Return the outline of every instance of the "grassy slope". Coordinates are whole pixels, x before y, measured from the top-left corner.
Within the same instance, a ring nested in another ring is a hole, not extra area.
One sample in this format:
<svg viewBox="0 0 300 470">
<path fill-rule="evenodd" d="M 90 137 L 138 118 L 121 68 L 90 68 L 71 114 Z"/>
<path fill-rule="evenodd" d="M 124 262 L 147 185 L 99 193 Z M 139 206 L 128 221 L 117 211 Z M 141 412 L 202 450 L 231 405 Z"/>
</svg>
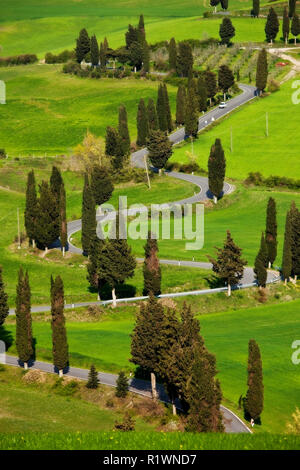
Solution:
<svg viewBox="0 0 300 470">
<path fill-rule="evenodd" d="M 241 394 L 245 394 L 246 388 L 247 345 L 250 338 L 255 338 L 261 348 L 263 362 L 265 393 L 265 403 L 261 428 L 255 428 L 263 431 L 282 432 L 285 428 L 286 422 L 297 405 L 300 389 L 300 379 L 298 367 L 291 362 L 292 349 L 291 344 L 297 337 L 296 333 L 300 317 L 300 299 L 292 302 L 280 304 L 206 315 L 201 315 L 200 320 L 204 337 L 209 350 L 216 354 L 218 370 L 224 397 L 229 405 L 239 413 L 237 409 L 237 403 Z M 130 335 L 134 322 L 132 307 L 127 307 L 112 313 L 102 321 L 96 323 L 72 322 L 67 322 L 68 338 L 72 365 L 95 363 L 101 369 L 115 372 L 121 368 L 133 367 L 127 362 L 130 355 Z M 51 345 L 50 324 L 43 322 L 33 322 L 34 335 L 37 340 L 37 353 L 42 357 L 51 359 Z M 13 332 L 15 327 L 10 324 L 6 327 Z"/>
<path fill-rule="evenodd" d="M 253 101 L 231 114 L 209 131 L 200 134 L 198 139 L 194 144 L 194 153 L 200 166 L 206 168 L 210 148 L 216 138 L 221 138 L 226 155 L 227 167 L 227 177 L 242 179 L 246 177 L 250 171 L 259 171 L 265 176 L 278 175 L 296 178 L 300 178 L 299 156 L 294 150 L 300 146 L 299 133 L 295 124 L 300 118 L 300 106 L 292 103 L 292 95 L 294 91 L 291 87 L 294 82 L 290 81 L 281 86 L 281 90 L 266 98 Z M 185 152 L 190 150 L 190 145 L 176 149 L 171 160 L 183 162 L 189 160 Z M 268 112 L 269 126 L 269 138 L 265 133 L 266 112 Z M 230 137 L 231 127 L 233 134 L 233 153 L 230 152 Z"/>
</svg>

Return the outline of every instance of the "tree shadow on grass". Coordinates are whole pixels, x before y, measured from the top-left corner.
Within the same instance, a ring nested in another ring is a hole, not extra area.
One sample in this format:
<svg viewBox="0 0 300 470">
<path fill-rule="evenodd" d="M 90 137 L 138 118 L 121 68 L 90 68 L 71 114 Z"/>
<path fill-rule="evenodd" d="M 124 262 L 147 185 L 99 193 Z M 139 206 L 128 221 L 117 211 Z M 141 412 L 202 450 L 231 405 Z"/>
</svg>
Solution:
<svg viewBox="0 0 300 470">
<path fill-rule="evenodd" d="M 213 275 L 209 276 L 204 278 L 204 279 L 208 284 L 209 288 L 212 289 L 223 287 L 224 287 L 224 283 L 222 279 L 221 279 L 216 275 Z"/>
</svg>

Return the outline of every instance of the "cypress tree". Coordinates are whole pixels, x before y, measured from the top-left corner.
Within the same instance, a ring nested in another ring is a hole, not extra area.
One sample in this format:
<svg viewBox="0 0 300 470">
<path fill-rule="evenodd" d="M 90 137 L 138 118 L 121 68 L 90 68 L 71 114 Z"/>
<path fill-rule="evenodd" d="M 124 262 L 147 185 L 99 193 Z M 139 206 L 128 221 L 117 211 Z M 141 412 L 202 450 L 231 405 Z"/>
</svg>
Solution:
<svg viewBox="0 0 300 470">
<path fill-rule="evenodd" d="M 8 296 L 5 291 L 5 288 L 2 276 L 2 266 L 0 266 L 0 327 L 2 326 L 5 321 L 5 320 L 9 313 L 8 300 Z"/>
<path fill-rule="evenodd" d="M 242 250 L 234 242 L 229 231 L 227 231 L 227 236 L 223 248 L 217 248 L 217 260 L 209 256 L 208 257 L 213 266 L 213 271 L 218 274 L 221 279 L 227 283 L 228 289 L 228 296 L 232 295 L 231 294 L 231 286 L 237 284 L 242 279 L 244 271 L 244 267 L 247 263 L 247 261 L 241 258 Z"/>
<path fill-rule="evenodd" d="M 270 196 L 268 203 L 267 209 L 266 224 L 266 241 L 268 252 L 268 262 L 270 268 L 273 264 L 277 255 L 277 230 L 276 203 L 274 199 Z"/>
<path fill-rule="evenodd" d="M 116 391 L 115 395 L 120 398 L 126 398 L 127 394 L 128 394 L 129 386 L 128 379 L 123 371 L 121 371 L 118 376 L 116 384 L 117 384 Z"/>
<path fill-rule="evenodd" d="M 217 9 L 217 6 L 220 2 L 220 0 L 210 0 L 210 4 L 213 8 L 214 6 L 214 10 L 216 13 Z"/>
<path fill-rule="evenodd" d="M 158 130 L 158 119 L 155 104 L 153 99 L 149 99 L 148 102 L 147 109 L 147 113 L 149 129 L 149 133 L 152 131 Z"/>
<path fill-rule="evenodd" d="M 94 365 L 92 363 L 88 376 L 88 380 L 86 386 L 89 389 L 97 389 L 99 384 L 98 374 L 96 369 Z"/>
<path fill-rule="evenodd" d="M 98 165 L 94 165 L 92 169 L 90 181 L 90 185 L 95 204 L 100 205 L 104 204 L 106 202 L 110 199 L 113 192 L 114 188 L 110 174 L 108 168 Z"/>
<path fill-rule="evenodd" d="M 300 21 L 299 16 L 295 13 L 292 19 L 291 27 L 291 31 L 294 37 L 294 42 L 296 46 L 297 41 L 297 37 L 300 33 Z"/>
<path fill-rule="evenodd" d="M 168 118 L 166 113 L 165 98 L 165 93 L 164 88 L 162 84 L 160 84 L 158 89 L 157 106 L 156 105 L 157 111 L 158 121 L 159 125 L 159 129 L 164 132 L 168 132 Z"/>
<path fill-rule="evenodd" d="M 260 50 L 257 61 L 256 74 L 256 86 L 260 92 L 261 93 L 263 92 L 267 84 L 268 72 L 267 54 L 265 49 L 264 48 Z"/>
<path fill-rule="evenodd" d="M 69 359 L 68 350 L 67 336 L 65 324 L 64 309 L 64 289 L 63 282 L 60 276 L 57 276 L 54 281 L 51 276 L 51 317 L 52 339 L 53 364 L 58 369 L 60 378 L 63 374 L 63 371 L 68 364 Z"/>
<path fill-rule="evenodd" d="M 35 177 L 34 172 L 32 169 L 28 174 L 26 192 L 26 201 L 24 217 L 25 221 L 26 234 L 29 239 L 30 243 L 35 247 L 36 233 L 36 228 L 35 226 L 38 214 L 38 208 L 36 188 Z"/>
<path fill-rule="evenodd" d="M 59 212 L 60 202 L 61 186 L 64 184 L 60 170 L 55 166 L 53 166 L 51 175 L 50 180 L 50 188 L 54 197 L 55 202 L 56 214 L 57 219 L 55 224 L 57 228 L 56 237 L 57 238 L 59 237 L 60 233 L 60 214 Z"/>
<path fill-rule="evenodd" d="M 91 287 L 98 290 L 98 295 L 100 301 L 100 290 L 102 281 L 100 277 L 102 254 L 105 244 L 105 240 L 98 238 L 96 232 L 90 242 L 89 257 L 87 267 L 87 278 Z"/>
<path fill-rule="evenodd" d="M 164 101 L 165 111 L 167 122 L 167 129 L 169 133 L 173 130 L 173 125 L 171 111 L 170 106 L 168 93 L 167 86 L 165 83 L 161 86 L 163 86 L 164 96 Z"/>
<path fill-rule="evenodd" d="M 290 211 L 288 211 L 286 217 L 285 230 L 283 250 L 282 266 L 282 270 L 281 268 L 283 278 L 286 284 L 289 279 L 291 275 L 292 269 L 292 247 L 291 249 L 292 242 L 291 237 L 292 239 L 292 231 L 290 215 Z"/>
<path fill-rule="evenodd" d="M 145 41 L 146 37 L 145 28 L 144 16 L 141 13 L 139 20 L 138 29 L 140 40 L 141 41 Z"/>
<path fill-rule="evenodd" d="M 266 287 L 267 275 L 267 271 L 266 267 L 268 258 L 268 250 L 264 235 L 264 233 L 262 233 L 260 248 L 260 249 L 257 256 L 255 260 L 255 265 L 254 270 L 258 284 L 260 287 L 264 288 Z"/>
<path fill-rule="evenodd" d="M 99 56 L 100 65 L 102 69 L 105 69 L 106 65 L 106 52 L 105 47 L 101 41 L 100 47 Z"/>
<path fill-rule="evenodd" d="M 220 26 L 219 30 L 219 34 L 221 39 L 221 43 L 224 44 L 229 45 L 231 41 L 231 40 L 235 35 L 235 29 L 229 17 L 224 17 Z"/>
<path fill-rule="evenodd" d="M 95 34 L 91 38 L 91 62 L 94 67 L 99 65 L 99 59 L 100 55 L 98 42 Z"/>
<path fill-rule="evenodd" d="M 40 195 L 38 200 L 37 209 L 38 216 L 37 216 L 35 229 L 36 233 L 36 240 L 40 248 L 47 248 L 59 237 L 59 205 L 55 195 L 49 187 L 48 183 L 43 180 L 40 186 L 39 184 L 39 191 Z"/>
<path fill-rule="evenodd" d="M 87 173 L 85 175 L 82 202 L 82 233 L 81 237 L 83 253 L 88 256 L 91 241 L 94 236 L 96 229 L 96 217 L 95 202 Z"/>
<path fill-rule="evenodd" d="M 228 66 L 226 65 L 222 65 L 219 67 L 218 74 L 218 80 L 219 88 L 223 90 L 224 96 L 224 100 L 226 100 L 226 94 L 230 88 L 234 85 L 234 76 L 232 72 Z"/>
<path fill-rule="evenodd" d="M 108 37 L 105 37 L 103 43 L 103 45 L 105 53 L 107 53 L 109 48 L 109 44 L 107 38 Z"/>
<path fill-rule="evenodd" d="M 296 10 L 296 1 L 298 0 L 289 0 L 288 4 L 289 8 L 289 18 L 293 18 L 294 14 L 295 16 Z"/>
<path fill-rule="evenodd" d="M 179 43 L 178 48 L 177 69 L 178 75 L 182 77 L 189 77 L 193 69 L 193 62 L 194 62 L 193 58 L 192 49 L 189 43 L 185 41 Z"/>
<path fill-rule="evenodd" d="M 145 253 L 145 258 L 143 268 L 144 284 L 143 295 L 147 295 L 151 292 L 156 296 L 161 294 L 161 270 L 158 257 L 158 247 L 157 240 L 151 238 L 151 232 L 149 232 L 147 241 L 144 247 Z"/>
<path fill-rule="evenodd" d="M 127 159 L 127 156 L 125 159 L 125 156 L 123 152 L 123 148 L 121 138 L 117 132 L 117 136 L 115 153 L 112 159 L 112 165 L 115 171 L 119 172 L 119 170 L 123 168 L 125 163 Z"/>
<path fill-rule="evenodd" d="M 283 38 L 286 44 L 288 43 L 290 28 L 290 22 L 287 7 L 284 7 L 283 14 L 282 30 Z"/>
<path fill-rule="evenodd" d="M 204 77 L 207 91 L 207 95 L 210 100 L 210 106 L 212 102 L 212 100 L 216 94 L 217 90 L 217 83 L 216 74 L 213 72 L 209 70 L 206 70 L 204 74 Z"/>
<path fill-rule="evenodd" d="M 265 27 L 266 39 L 268 42 L 273 43 L 279 31 L 279 24 L 278 17 L 274 9 L 271 7 L 268 14 L 266 23 Z"/>
<path fill-rule="evenodd" d="M 205 112 L 207 109 L 207 90 L 205 81 L 203 76 L 201 75 L 198 80 L 198 98 L 199 108 L 199 112 Z"/>
<path fill-rule="evenodd" d="M 90 52 L 91 44 L 91 42 L 88 34 L 86 29 L 85 28 L 80 31 L 80 32 L 79 36 L 76 42 L 76 46 L 75 50 L 77 62 L 80 63 L 82 62 L 88 52 Z"/>
<path fill-rule="evenodd" d="M 19 269 L 16 302 L 16 344 L 19 360 L 24 363 L 24 369 L 27 370 L 28 366 L 28 361 L 32 358 L 33 352 L 32 324 L 31 313 L 31 296 L 28 272 L 24 275 L 22 268 Z"/>
<path fill-rule="evenodd" d="M 177 92 L 176 105 L 176 121 L 177 125 L 184 125 L 185 120 L 186 106 L 186 90 L 184 85 L 179 85 Z"/>
<path fill-rule="evenodd" d="M 176 43 L 175 38 L 171 38 L 169 45 L 169 64 L 170 70 L 175 72 L 177 69 L 177 47 Z"/>
<path fill-rule="evenodd" d="M 140 99 L 137 116 L 137 144 L 140 148 L 141 147 L 145 146 L 149 133 L 149 128 L 147 112 L 144 100 Z"/>
<path fill-rule="evenodd" d="M 172 148 L 172 144 L 166 134 L 159 130 L 158 131 L 154 131 L 150 133 L 147 143 L 147 146 L 149 154 L 149 158 L 152 165 L 160 170 L 165 167 L 168 160 L 171 156 L 173 152 Z"/>
<path fill-rule="evenodd" d="M 260 9 L 260 0 L 253 0 L 253 5 L 252 12 L 251 12 L 253 17 L 257 17 L 257 18 L 259 17 Z"/>
<path fill-rule="evenodd" d="M 117 130 L 114 128 L 109 126 L 106 128 L 105 147 L 105 152 L 107 156 L 115 156 L 118 144 L 118 140 L 119 136 Z"/>
<path fill-rule="evenodd" d="M 220 139 L 216 139 L 215 144 L 211 148 L 210 154 L 208 162 L 208 171 L 209 189 L 213 195 L 215 204 L 217 200 L 220 196 L 223 190 L 225 175 L 226 165 L 226 161 L 223 148 L 222 147 Z"/>
<path fill-rule="evenodd" d="M 128 30 L 125 35 L 127 49 L 130 49 L 131 45 L 135 42 L 138 42 L 139 38 L 139 34 L 138 29 L 129 24 L 128 26 Z"/>
<path fill-rule="evenodd" d="M 248 351 L 248 388 L 246 396 L 245 405 L 245 410 L 249 417 L 255 421 L 259 420 L 261 414 L 263 410 L 264 398 L 263 373 L 262 366 L 262 362 L 260 350 L 258 345 L 255 340 L 251 339 L 249 342 Z"/>
<path fill-rule="evenodd" d="M 67 244 L 67 229 L 66 208 L 66 194 L 64 186 L 64 184 L 62 184 L 60 192 L 60 239 L 63 255 L 64 257 L 65 253 L 65 249 Z"/>
<path fill-rule="evenodd" d="M 197 138 L 198 134 L 198 128 L 199 124 L 198 119 L 198 104 L 197 95 L 195 91 L 196 89 L 195 79 L 191 79 L 187 92 L 187 97 L 185 111 L 186 111 L 185 116 L 185 134 L 190 137 Z"/>
<path fill-rule="evenodd" d="M 291 224 L 291 241 L 292 263 L 292 268 L 291 272 L 296 281 L 298 275 L 300 275 L 300 213 L 296 206 L 294 201 L 293 201 L 289 212 L 289 216 Z"/>
<path fill-rule="evenodd" d="M 227 10 L 228 8 L 228 0 L 221 0 L 221 6 L 223 10 Z"/>
</svg>

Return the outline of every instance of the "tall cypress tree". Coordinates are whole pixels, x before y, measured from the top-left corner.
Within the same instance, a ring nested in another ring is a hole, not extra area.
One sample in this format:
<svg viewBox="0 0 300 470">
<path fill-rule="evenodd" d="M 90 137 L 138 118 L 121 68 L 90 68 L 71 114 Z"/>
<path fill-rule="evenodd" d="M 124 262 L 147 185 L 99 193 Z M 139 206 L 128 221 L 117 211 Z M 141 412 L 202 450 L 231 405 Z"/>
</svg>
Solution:
<svg viewBox="0 0 300 470">
<path fill-rule="evenodd" d="M 164 82 L 163 86 L 164 96 L 164 101 L 165 111 L 167 122 L 167 129 L 169 133 L 173 130 L 173 126 L 171 110 L 169 100 L 169 98 L 167 86 Z"/>
<path fill-rule="evenodd" d="M 145 41 L 146 37 L 145 28 L 144 16 L 141 14 L 139 19 L 138 30 L 140 38 L 141 41 Z"/>
<path fill-rule="evenodd" d="M 60 192 L 60 239 L 63 255 L 64 257 L 65 253 L 65 249 L 67 244 L 67 229 L 66 208 L 66 194 L 64 186 L 64 184 L 62 184 Z"/>
<path fill-rule="evenodd" d="M 118 132 L 115 128 L 109 126 L 106 128 L 105 147 L 105 152 L 107 156 L 115 156 L 117 151 L 118 141 L 119 137 Z"/>
<path fill-rule="evenodd" d="M 94 67 L 99 65 L 99 59 L 100 55 L 98 42 L 95 34 L 91 38 L 91 62 Z"/>
<path fill-rule="evenodd" d="M 36 187 L 34 171 L 32 169 L 28 174 L 26 192 L 26 200 L 25 211 L 24 215 L 25 223 L 26 233 L 29 239 L 29 241 L 35 248 L 36 232 L 36 222 L 38 214 L 38 208 Z"/>
<path fill-rule="evenodd" d="M 300 274 L 300 213 L 296 206 L 294 201 L 293 201 L 289 212 L 289 216 L 291 224 L 291 241 L 292 263 L 292 268 L 291 272 L 295 279 L 295 281 Z"/>
<path fill-rule="evenodd" d="M 149 133 L 149 128 L 147 112 L 144 100 L 140 99 L 137 116 L 137 145 L 141 147 L 146 145 L 146 143 Z"/>
<path fill-rule="evenodd" d="M 184 41 L 179 43 L 178 48 L 177 69 L 178 75 L 182 77 L 189 77 L 193 69 L 193 61 L 194 63 L 192 49 L 190 45 L 187 41 Z"/>
<path fill-rule="evenodd" d="M 28 366 L 28 361 L 32 358 L 33 352 L 32 324 L 31 313 L 31 296 L 28 272 L 24 275 L 22 268 L 19 269 L 16 302 L 16 344 L 19 360 L 24 363 L 24 369 L 27 370 Z"/>
<path fill-rule="evenodd" d="M 292 19 L 291 27 L 291 31 L 294 37 L 294 42 L 296 46 L 297 41 L 297 37 L 300 33 L 300 21 L 299 16 L 295 13 Z"/>
<path fill-rule="evenodd" d="M 53 166 L 51 175 L 50 180 L 50 188 L 53 194 L 55 201 L 55 207 L 59 209 L 60 205 L 60 201 L 61 187 L 64 184 L 60 170 L 55 166 Z M 59 210 L 56 210 L 56 215 L 57 219 L 56 224 L 57 230 L 56 234 L 56 238 L 58 238 L 60 234 L 59 232 L 60 224 L 60 215 Z"/>
<path fill-rule="evenodd" d="M 149 133 L 152 131 L 158 130 L 159 126 L 158 123 L 158 119 L 155 104 L 153 99 L 149 99 L 148 102 L 147 109 L 147 113 L 149 129 Z"/>
<path fill-rule="evenodd" d="M 254 270 L 259 287 L 265 288 L 266 287 L 267 275 L 267 269 L 266 269 L 268 258 L 268 250 L 264 235 L 262 232 L 260 248 L 255 260 L 255 265 Z"/>
<path fill-rule="evenodd" d="M 224 64 L 219 67 L 218 74 L 218 80 L 219 88 L 223 90 L 224 96 L 224 100 L 226 100 L 226 94 L 230 88 L 234 85 L 234 77 L 233 73 L 228 66 Z"/>
<path fill-rule="evenodd" d="M 121 139 L 121 144 L 124 155 L 127 156 L 130 154 L 130 138 L 128 126 L 128 120 L 126 108 L 123 104 L 119 108 L 119 121 L 118 132 Z"/>
<path fill-rule="evenodd" d="M 286 217 L 285 230 L 283 250 L 282 264 L 282 268 L 281 269 L 283 278 L 286 284 L 290 277 L 292 272 L 292 231 L 290 215 L 290 211 L 288 211 Z"/>
<path fill-rule="evenodd" d="M 260 350 L 258 345 L 255 340 L 251 339 L 249 342 L 248 351 L 248 388 L 246 396 L 245 405 L 245 410 L 249 417 L 255 421 L 259 420 L 260 417 L 263 410 L 264 400 L 263 372 L 262 367 L 262 362 Z"/>
<path fill-rule="evenodd" d="M 87 278 L 91 287 L 97 289 L 99 301 L 100 299 L 100 292 L 102 285 L 106 282 L 101 277 L 102 268 L 101 270 L 102 262 L 102 253 L 106 252 L 104 251 L 106 241 L 98 237 L 96 233 L 95 233 L 93 238 L 91 239 L 89 253 L 89 258 L 87 266 Z"/>
<path fill-rule="evenodd" d="M 199 124 L 198 119 L 198 103 L 196 91 L 196 86 L 195 79 L 191 79 L 187 92 L 187 97 L 185 111 L 185 134 L 190 137 L 197 138 L 198 134 L 198 128 Z"/>
<path fill-rule="evenodd" d="M 100 65 L 101 69 L 105 69 L 106 65 L 106 52 L 105 47 L 101 41 L 99 53 L 99 57 Z"/>
<path fill-rule="evenodd" d="M 8 300 L 8 296 L 6 292 L 5 293 L 5 288 L 2 276 L 2 266 L 0 266 L 0 327 L 2 326 L 5 321 L 5 320 L 9 313 Z"/>
<path fill-rule="evenodd" d="M 64 288 L 62 279 L 58 275 L 54 281 L 51 276 L 51 319 L 53 354 L 53 364 L 59 371 L 59 376 L 63 377 L 63 370 L 67 367 L 69 359 L 67 337 L 64 313 Z"/>
<path fill-rule="evenodd" d="M 85 175 L 82 202 L 82 233 L 81 237 L 83 253 L 88 256 L 89 252 L 90 242 L 94 236 L 96 229 L 96 214 L 95 203 L 87 172 Z"/>
<path fill-rule="evenodd" d="M 209 70 L 206 70 L 204 74 L 204 77 L 207 91 L 207 95 L 210 100 L 210 105 L 212 104 L 212 100 L 216 94 L 217 90 L 217 83 L 216 74 L 213 72 Z"/>
<path fill-rule="evenodd" d="M 201 75 L 198 80 L 198 98 L 199 108 L 199 112 L 205 112 L 207 109 L 207 90 L 205 81 L 203 76 Z"/>
<path fill-rule="evenodd" d="M 266 24 L 265 26 L 266 40 L 271 43 L 275 40 L 277 35 L 279 31 L 279 22 L 277 14 L 273 8 L 271 7 L 268 14 Z"/>
<path fill-rule="evenodd" d="M 290 18 L 293 18 L 294 14 L 295 16 L 296 8 L 296 1 L 298 0 L 289 0 L 288 4 L 289 8 L 289 13 L 288 13 Z"/>
<path fill-rule="evenodd" d="M 227 45 L 227 46 L 230 44 L 231 40 L 235 35 L 235 29 L 229 17 L 224 17 L 220 26 L 219 30 L 219 34 L 221 39 L 221 43 Z"/>
<path fill-rule="evenodd" d="M 260 9 L 260 0 L 253 0 L 253 6 L 252 11 L 251 13 L 253 17 L 257 17 L 257 18 L 259 17 Z"/>
<path fill-rule="evenodd" d="M 147 295 L 151 292 L 156 296 L 161 294 L 161 270 L 157 253 L 158 253 L 158 247 L 157 240 L 151 238 L 151 232 L 148 232 L 148 238 L 146 244 L 144 248 L 145 252 L 145 258 L 143 268 L 144 284 L 143 295 Z"/>
<path fill-rule="evenodd" d="M 86 29 L 84 27 L 80 32 L 79 36 L 76 42 L 76 46 L 75 50 L 77 62 L 80 63 L 82 62 L 88 52 L 90 52 L 91 44 L 91 42 L 88 34 Z"/>
<path fill-rule="evenodd" d="M 168 132 L 168 118 L 166 113 L 165 98 L 165 94 L 164 89 L 162 84 L 160 84 L 158 89 L 157 106 L 156 105 L 157 111 L 158 121 L 159 125 L 159 129 L 164 132 Z"/>
<path fill-rule="evenodd" d="M 47 182 L 43 181 L 39 187 L 39 191 L 40 195 L 38 201 L 37 207 L 38 211 L 38 216 L 37 216 L 35 229 L 36 235 L 36 239 L 39 247 L 47 249 L 59 236 L 59 204 L 53 192 L 50 188 Z"/>
<path fill-rule="evenodd" d="M 186 105 L 186 89 L 184 85 L 179 85 L 177 92 L 176 105 L 176 124 L 179 125 L 184 125 L 185 121 Z"/>
<path fill-rule="evenodd" d="M 221 5 L 221 6 L 223 10 L 227 10 L 228 8 L 228 0 L 222 0 L 220 1 Z"/>
<path fill-rule="evenodd" d="M 211 150 L 208 162 L 208 172 L 209 188 L 214 198 L 214 202 L 217 203 L 217 200 L 220 196 L 223 190 L 225 176 L 226 164 L 225 156 L 224 151 L 222 147 L 220 139 L 216 139 L 215 144 L 211 148 Z"/>
<path fill-rule="evenodd" d="M 284 7 L 283 14 L 282 30 L 283 38 L 286 44 L 288 43 L 290 28 L 290 22 L 287 7 Z"/>
<path fill-rule="evenodd" d="M 100 205 L 104 204 L 106 202 L 110 199 L 114 189 L 111 176 L 109 170 L 105 167 L 98 165 L 94 165 L 91 172 L 90 185 L 95 204 Z"/>
<path fill-rule="evenodd" d="M 176 43 L 175 38 L 171 38 L 169 45 L 169 64 L 170 70 L 175 72 L 177 69 L 177 47 Z"/>
<path fill-rule="evenodd" d="M 274 199 L 270 196 L 268 203 L 267 209 L 266 224 L 266 242 L 268 250 L 268 262 L 270 268 L 276 259 L 277 253 L 277 218 L 276 203 Z"/>
<path fill-rule="evenodd" d="M 147 143 L 147 147 L 149 152 L 149 158 L 151 162 L 154 167 L 160 170 L 165 167 L 168 160 L 171 156 L 173 152 L 172 148 L 172 144 L 169 139 L 167 135 L 162 131 L 158 130 L 159 131 L 154 131 L 150 133 Z"/>
<path fill-rule="evenodd" d="M 267 84 L 268 72 L 267 53 L 265 49 L 264 48 L 260 50 L 257 61 L 256 74 L 256 86 L 260 92 L 261 93 L 263 92 Z"/>
</svg>

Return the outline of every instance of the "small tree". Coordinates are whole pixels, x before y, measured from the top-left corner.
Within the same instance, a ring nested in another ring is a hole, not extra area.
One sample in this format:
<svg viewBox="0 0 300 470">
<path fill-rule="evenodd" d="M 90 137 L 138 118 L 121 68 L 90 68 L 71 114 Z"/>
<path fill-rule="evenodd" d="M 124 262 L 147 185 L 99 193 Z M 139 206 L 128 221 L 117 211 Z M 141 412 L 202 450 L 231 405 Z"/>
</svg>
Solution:
<svg viewBox="0 0 300 470">
<path fill-rule="evenodd" d="M 266 241 L 268 252 L 268 264 L 269 268 L 272 266 L 277 256 L 277 226 L 276 207 L 276 203 L 274 199 L 270 196 L 268 203 L 267 209 L 266 224 Z"/>
<path fill-rule="evenodd" d="M 115 395 L 120 398 L 126 398 L 127 394 L 128 394 L 129 386 L 128 379 L 123 371 L 122 370 L 119 374 L 117 381 L 117 384 L 116 391 Z"/>
<path fill-rule="evenodd" d="M 267 53 L 265 49 L 264 48 L 260 50 L 257 61 L 256 74 L 256 86 L 260 92 L 261 95 L 267 84 L 268 72 Z"/>
<path fill-rule="evenodd" d="M 287 45 L 289 37 L 290 27 L 290 22 L 287 7 L 285 7 L 283 11 L 283 15 L 282 30 L 283 38 L 285 42 L 286 46 Z"/>
<path fill-rule="evenodd" d="M 24 363 L 24 369 L 28 370 L 28 361 L 32 358 L 33 352 L 32 324 L 31 313 L 31 296 L 28 272 L 24 275 L 22 268 L 20 268 L 18 278 L 16 302 L 16 344 L 19 360 Z"/>
<path fill-rule="evenodd" d="M 192 49 L 189 43 L 185 41 L 179 43 L 178 48 L 177 69 L 178 75 L 182 77 L 189 77 L 193 69 L 193 58 Z"/>
<path fill-rule="evenodd" d="M 260 249 L 257 256 L 255 260 L 255 264 L 254 271 L 255 272 L 257 281 L 260 288 L 264 288 L 266 287 L 267 275 L 267 271 L 266 267 L 268 258 L 268 252 L 267 245 L 265 240 L 264 233 L 262 233 L 260 248 Z"/>
<path fill-rule="evenodd" d="M 92 363 L 88 376 L 88 380 L 86 386 L 87 388 L 92 389 L 97 389 L 99 384 L 98 374 L 94 365 Z"/>
<path fill-rule="evenodd" d="M 264 399 L 264 395 L 263 376 L 261 355 L 259 347 L 255 340 L 251 339 L 249 342 L 248 355 L 248 390 L 246 395 L 245 406 L 245 410 L 246 414 L 255 421 L 259 420 L 261 414 L 263 410 Z"/>
<path fill-rule="evenodd" d="M 284 243 L 283 247 L 282 268 L 282 275 L 286 286 L 286 284 L 289 279 L 291 275 L 292 269 L 292 230 L 291 223 L 290 212 L 287 212 L 286 219 L 285 228 Z"/>
<path fill-rule="evenodd" d="M 221 65 L 218 72 L 218 80 L 219 88 L 223 90 L 224 96 L 224 100 L 226 100 L 226 94 L 230 88 L 234 85 L 234 76 L 232 72 L 228 66 L 226 65 Z"/>
<path fill-rule="evenodd" d="M 222 147 L 220 139 L 216 139 L 215 144 L 211 148 L 211 150 L 208 162 L 208 172 L 209 188 L 213 196 L 215 204 L 223 191 L 225 175 L 226 165 L 226 161 L 224 151 Z"/>
<path fill-rule="evenodd" d="M 77 62 L 80 63 L 82 62 L 88 52 L 90 52 L 91 44 L 91 42 L 88 34 L 86 29 L 85 28 L 80 31 L 75 50 Z"/>
<path fill-rule="evenodd" d="M 145 103 L 143 99 L 141 99 L 139 103 L 137 117 L 137 145 L 141 147 L 145 145 L 149 134 L 149 129 L 148 118 Z"/>
<path fill-rule="evenodd" d="M 279 31 L 279 22 L 278 17 L 274 9 L 271 7 L 268 14 L 266 23 L 265 27 L 266 39 L 268 42 L 272 44 L 276 37 Z"/>
<path fill-rule="evenodd" d="M 2 276 L 2 266 L 0 266 L 0 327 L 4 324 L 5 320 L 9 313 L 8 300 L 8 296 L 6 292 L 5 293 L 5 288 Z"/>
<path fill-rule="evenodd" d="M 53 349 L 52 347 L 53 357 L 53 364 L 59 371 L 59 376 L 63 377 L 63 371 L 68 364 L 69 359 L 68 350 L 67 335 L 65 326 L 64 307 L 64 288 L 62 279 L 58 275 L 54 281 L 51 276 L 51 317 L 52 339 Z"/>
<path fill-rule="evenodd" d="M 35 247 L 36 233 L 36 224 L 38 213 L 38 203 L 37 198 L 35 178 L 34 172 L 33 170 L 28 173 L 26 192 L 26 198 L 25 211 L 24 215 L 25 223 L 26 233 L 32 246 Z"/>
<path fill-rule="evenodd" d="M 252 16 L 257 18 L 259 17 L 260 9 L 260 0 L 253 0 L 253 4 L 252 13 L 251 11 Z"/>
<path fill-rule="evenodd" d="M 144 248 L 145 252 L 145 259 L 143 267 L 144 284 L 143 295 L 148 295 L 151 291 L 155 296 L 160 295 L 161 291 L 161 270 L 157 254 L 158 250 L 157 240 L 151 238 L 152 234 L 149 231 L 148 238 L 146 244 Z"/>
<path fill-rule="evenodd" d="M 292 19 L 291 30 L 292 33 L 294 37 L 294 42 L 296 46 L 297 41 L 297 37 L 300 33 L 300 21 L 299 16 L 295 13 Z"/>
<path fill-rule="evenodd" d="M 171 156 L 173 152 L 171 143 L 166 134 L 159 130 L 158 131 L 154 131 L 150 133 L 147 143 L 147 147 L 149 152 L 149 158 L 153 166 L 161 170 L 166 164 L 168 160 Z"/>
<path fill-rule="evenodd" d="M 221 279 L 227 283 L 228 291 L 228 296 L 232 295 L 231 294 L 231 287 L 235 285 L 242 279 L 244 271 L 244 266 L 247 265 L 247 261 L 241 258 L 242 251 L 234 242 L 229 231 L 227 231 L 227 236 L 223 248 L 216 248 L 217 252 L 217 260 L 209 256 L 208 257 L 213 266 L 213 270 Z"/>
<path fill-rule="evenodd" d="M 235 35 L 235 29 L 229 17 L 224 17 L 220 26 L 219 30 L 219 34 L 221 39 L 221 43 L 224 44 L 229 45 L 231 41 L 231 40 Z"/>
<path fill-rule="evenodd" d="M 94 67 L 99 65 L 99 55 L 100 57 L 99 47 L 97 39 L 95 35 L 94 34 L 91 38 L 91 62 Z"/>
<path fill-rule="evenodd" d="M 170 70 L 175 72 L 177 68 L 177 47 L 176 42 L 174 38 L 173 37 L 170 41 L 169 46 L 169 62 Z"/>
</svg>

